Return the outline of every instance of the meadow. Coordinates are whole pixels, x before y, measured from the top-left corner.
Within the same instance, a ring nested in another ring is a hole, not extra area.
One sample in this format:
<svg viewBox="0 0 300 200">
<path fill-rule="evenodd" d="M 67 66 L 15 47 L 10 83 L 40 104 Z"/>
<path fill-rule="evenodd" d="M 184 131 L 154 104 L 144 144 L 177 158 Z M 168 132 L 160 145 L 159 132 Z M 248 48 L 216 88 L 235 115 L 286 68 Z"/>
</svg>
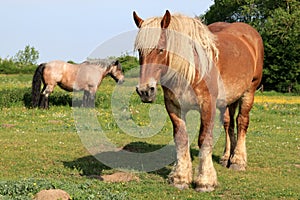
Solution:
<svg viewBox="0 0 300 200">
<path fill-rule="evenodd" d="M 54 98 L 50 102 L 50 110 L 31 109 L 28 105 L 28 91 L 30 92 L 31 81 L 32 75 L 0 75 L 0 92 L 13 91 L 23 89 L 26 94 L 22 101 L 16 101 L 0 108 L 1 113 L 0 122 L 0 199 L 30 199 L 39 191 L 43 189 L 58 188 L 67 191 L 73 199 L 201 199 L 300 199 L 300 97 L 272 92 L 257 93 L 255 103 L 250 115 L 251 119 L 247 137 L 248 166 L 246 172 L 238 172 L 223 168 L 218 162 L 223 153 L 224 139 L 224 134 L 219 125 L 215 128 L 216 135 L 213 155 L 214 165 L 217 171 L 219 184 L 215 191 L 208 193 L 197 193 L 191 188 L 181 191 L 169 185 L 167 181 L 167 177 L 172 167 L 172 163 L 154 171 L 148 172 L 139 172 L 133 169 L 128 169 L 127 173 L 135 177 L 131 182 L 109 182 L 101 180 L 102 176 L 114 174 L 119 171 L 104 164 L 95 158 L 83 140 L 76 124 L 76 118 L 78 114 L 72 106 L 72 93 L 67 93 L 56 87 Z M 98 121 L 102 131 L 105 132 L 106 136 L 117 148 L 138 153 L 151 152 L 164 146 L 172 140 L 172 126 L 163 108 L 163 100 L 161 93 L 157 100 L 155 110 L 163 120 L 156 120 L 151 118 L 152 105 L 141 103 L 134 91 L 130 94 L 128 107 L 118 107 L 112 113 L 112 96 L 116 86 L 113 80 L 106 78 L 98 90 L 95 109 L 90 109 Z M 116 119 L 121 119 L 128 123 L 133 121 L 137 125 L 150 129 L 162 126 L 158 133 L 150 137 L 137 137 L 120 128 Z M 198 148 L 195 139 L 190 142 L 194 168 L 196 168 L 198 160 Z M 94 128 L 90 134 L 96 133 L 100 129 Z M 162 124 L 152 124 L 160 121 Z"/>
</svg>

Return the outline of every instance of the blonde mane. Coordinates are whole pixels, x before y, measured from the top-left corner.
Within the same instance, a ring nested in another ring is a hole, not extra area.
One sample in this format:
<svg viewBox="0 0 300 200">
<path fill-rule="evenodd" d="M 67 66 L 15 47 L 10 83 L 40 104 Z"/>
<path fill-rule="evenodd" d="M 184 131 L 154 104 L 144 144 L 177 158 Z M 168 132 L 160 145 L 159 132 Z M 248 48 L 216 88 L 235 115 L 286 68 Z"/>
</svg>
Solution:
<svg viewBox="0 0 300 200">
<path fill-rule="evenodd" d="M 198 19 L 188 17 L 180 14 L 172 15 L 170 24 L 166 30 L 167 44 L 166 50 L 169 52 L 169 58 L 170 62 L 169 67 L 173 71 L 179 73 L 190 83 L 194 80 L 196 71 L 195 64 L 195 57 L 199 58 L 198 62 L 199 64 L 200 80 L 210 71 L 217 59 L 218 55 L 218 50 L 215 43 L 215 37 L 203 23 Z M 162 29 L 160 24 L 163 17 L 154 17 L 144 21 L 137 35 L 135 43 L 135 49 L 140 51 L 146 56 L 152 49 L 157 48 Z"/>
</svg>

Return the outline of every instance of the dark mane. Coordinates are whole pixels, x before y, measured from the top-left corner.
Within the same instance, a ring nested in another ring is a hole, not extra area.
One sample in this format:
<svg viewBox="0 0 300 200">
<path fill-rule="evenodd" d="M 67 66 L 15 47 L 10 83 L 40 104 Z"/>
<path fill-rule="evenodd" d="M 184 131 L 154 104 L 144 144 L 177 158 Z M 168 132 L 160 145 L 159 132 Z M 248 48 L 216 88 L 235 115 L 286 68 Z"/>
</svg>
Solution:
<svg viewBox="0 0 300 200">
<path fill-rule="evenodd" d="M 88 58 L 87 60 L 82 63 L 83 64 L 96 65 L 107 68 L 108 67 L 109 67 L 115 64 L 118 61 L 115 59 L 92 59 Z"/>
</svg>

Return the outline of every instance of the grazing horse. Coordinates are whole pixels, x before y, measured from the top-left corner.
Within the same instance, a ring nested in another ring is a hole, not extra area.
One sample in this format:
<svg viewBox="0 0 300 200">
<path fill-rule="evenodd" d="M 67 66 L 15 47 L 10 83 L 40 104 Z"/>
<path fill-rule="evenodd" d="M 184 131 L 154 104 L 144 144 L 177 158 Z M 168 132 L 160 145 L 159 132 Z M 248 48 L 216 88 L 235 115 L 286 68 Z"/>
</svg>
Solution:
<svg viewBox="0 0 300 200">
<path fill-rule="evenodd" d="M 124 78 L 121 65 L 118 60 L 113 60 L 99 59 L 101 60 L 90 61 L 86 61 L 80 64 L 73 64 L 67 63 L 63 61 L 53 61 L 46 63 L 40 64 L 37 68 L 34 74 L 32 82 L 32 103 L 33 107 L 48 108 L 48 97 L 53 91 L 55 86 L 57 85 L 61 88 L 69 92 L 76 91 L 84 91 L 83 101 L 82 105 L 86 107 L 90 107 L 94 106 L 95 94 L 101 82 L 106 75 L 110 75 L 116 82 L 121 83 L 123 82 Z M 43 88 L 41 92 L 41 82 L 43 82 Z"/>
<path fill-rule="evenodd" d="M 188 17 L 180 14 L 172 15 L 167 10 L 163 17 L 155 17 L 143 20 L 133 11 L 133 16 L 135 23 L 139 29 L 135 42 L 135 49 L 139 51 L 140 73 L 140 79 L 136 90 L 143 102 L 150 103 L 155 100 L 157 89 L 157 84 L 161 84 L 164 94 L 165 106 L 173 125 L 173 133 L 176 151 L 176 163 L 173 170 L 169 176 L 170 183 L 181 189 L 188 188 L 192 181 L 192 165 L 189 146 L 189 140 L 186 128 L 185 116 L 189 110 L 194 109 L 199 110 L 201 123 L 198 140 L 200 161 L 197 174 L 194 179 L 195 186 L 197 191 L 212 191 L 217 185 L 217 176 L 212 159 L 213 137 L 213 129 L 217 106 L 220 110 L 226 133 L 226 146 L 221 162 L 228 167 L 238 170 L 245 170 L 247 161 L 246 150 L 246 134 L 249 122 L 249 113 L 253 104 L 255 90 L 259 85 L 262 77 L 263 55 L 263 45 L 261 37 L 255 29 L 245 23 L 216 23 L 209 26 L 204 25 L 199 19 Z M 238 106 L 238 114 L 236 119 L 237 127 L 237 140 L 235 139 L 234 130 L 235 123 L 234 114 Z"/>
</svg>

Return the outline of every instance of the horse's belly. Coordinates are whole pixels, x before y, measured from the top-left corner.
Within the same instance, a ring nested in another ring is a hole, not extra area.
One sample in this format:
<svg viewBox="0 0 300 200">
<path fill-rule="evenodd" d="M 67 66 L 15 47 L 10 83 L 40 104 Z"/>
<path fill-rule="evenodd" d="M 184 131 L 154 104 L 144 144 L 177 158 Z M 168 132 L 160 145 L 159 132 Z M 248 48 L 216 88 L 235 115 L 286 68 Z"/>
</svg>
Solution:
<svg viewBox="0 0 300 200">
<path fill-rule="evenodd" d="M 60 83 L 58 83 L 59 87 L 69 92 L 73 92 L 71 91 L 76 90 L 78 89 L 74 88 L 73 84 L 72 86 L 68 84 Z"/>
</svg>

